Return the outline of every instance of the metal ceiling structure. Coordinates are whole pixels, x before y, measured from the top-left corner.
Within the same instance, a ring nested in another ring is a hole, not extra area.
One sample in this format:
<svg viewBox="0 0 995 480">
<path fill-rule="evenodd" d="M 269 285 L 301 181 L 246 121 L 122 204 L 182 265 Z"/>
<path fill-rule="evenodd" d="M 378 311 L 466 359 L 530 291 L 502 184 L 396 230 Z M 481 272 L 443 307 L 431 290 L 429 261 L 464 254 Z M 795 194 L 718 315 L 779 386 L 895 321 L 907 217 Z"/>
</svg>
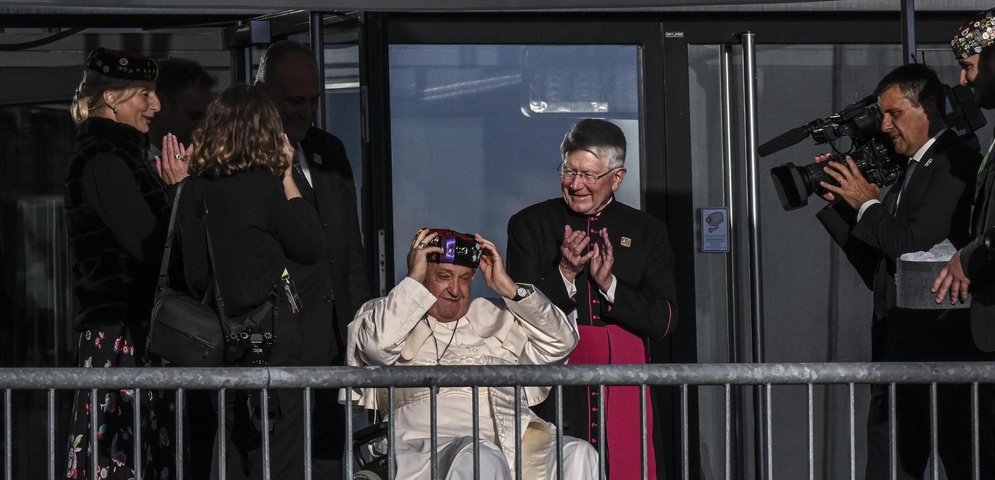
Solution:
<svg viewBox="0 0 995 480">
<path fill-rule="evenodd" d="M 810 1 L 762 0 L 745 3 L 734 0 L 545 0 L 538 2 L 530 0 L 241 0 L 237 2 L 229 0 L 45 0 L 36 1 L 15 0 L 0 0 L 0 15 L 63 15 L 86 14 L 141 15 L 236 15 L 249 16 L 290 9 L 316 11 L 492 12 L 647 11 L 707 11 L 736 12 L 818 11 L 833 12 L 860 11 L 900 11 L 902 1 L 898 0 L 832 0 Z M 982 10 L 991 6 L 991 2 L 986 0 L 920 0 L 916 6 L 917 11 Z"/>
</svg>

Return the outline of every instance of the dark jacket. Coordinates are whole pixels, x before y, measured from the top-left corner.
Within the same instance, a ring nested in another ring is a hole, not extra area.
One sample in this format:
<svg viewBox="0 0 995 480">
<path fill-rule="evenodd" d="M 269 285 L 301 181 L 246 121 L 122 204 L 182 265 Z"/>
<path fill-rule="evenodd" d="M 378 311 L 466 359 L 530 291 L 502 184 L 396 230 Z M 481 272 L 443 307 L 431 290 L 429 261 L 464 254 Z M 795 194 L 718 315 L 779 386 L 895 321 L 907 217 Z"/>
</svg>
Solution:
<svg viewBox="0 0 995 480">
<path fill-rule="evenodd" d="M 509 275 L 516 281 L 534 284 L 567 314 L 577 309 L 579 325 L 618 325 L 639 336 L 661 338 L 673 331 L 677 322 L 676 299 L 673 258 L 666 227 L 661 220 L 614 200 L 597 216 L 580 215 L 573 212 L 561 197 L 530 206 L 515 214 L 509 221 L 507 261 Z M 593 282 L 589 285 L 586 271 L 578 275 L 575 282 L 578 289 L 577 299 L 568 298 L 558 267 L 565 224 L 576 230 L 599 230 L 606 227 L 614 249 L 615 262 L 612 271 L 618 281 L 614 304 L 610 304 L 602 298 Z"/>
<path fill-rule="evenodd" d="M 324 253 L 313 266 L 291 264 L 290 270 L 295 280 L 304 306 L 301 311 L 303 328 L 309 329 L 310 344 L 305 346 L 304 356 L 312 365 L 344 364 L 346 328 L 360 306 L 370 298 L 370 287 L 357 210 L 357 201 L 353 175 L 343 144 L 338 138 L 322 130 L 312 127 L 301 144 L 310 174 L 314 196 L 305 194 L 306 186 L 300 186 L 303 194 L 317 212 L 326 244 Z"/>
<path fill-rule="evenodd" d="M 218 281 L 228 316 L 245 313 L 264 302 L 291 259 L 301 263 L 314 263 L 324 251 L 317 217 L 306 201 L 300 198 L 286 200 L 281 178 L 263 170 L 254 170 L 212 179 L 193 177 L 187 180 L 180 196 L 177 215 L 177 224 L 185 283 L 190 294 L 196 298 L 202 298 L 212 282 L 205 230 L 205 221 L 210 230 Z M 200 216 L 202 198 L 206 200 L 207 216 Z"/>
<path fill-rule="evenodd" d="M 995 245 L 986 246 L 984 238 L 987 230 L 990 237 L 995 234 L 995 166 L 995 159 L 989 157 L 983 171 L 979 175 L 979 182 L 976 196 L 972 231 L 976 236 L 961 252 L 961 260 L 964 272 L 971 281 L 971 316 L 972 335 L 977 346 L 984 351 L 989 352 L 995 351 L 995 256 L 991 251 Z"/>
<path fill-rule="evenodd" d="M 77 305 L 74 327 L 79 330 L 105 325 L 139 324 L 148 322 L 170 209 L 165 186 L 145 158 L 148 141 L 145 134 L 128 125 L 102 118 L 90 118 L 80 125 L 65 181 L 65 207 L 67 211 L 67 227 L 73 263 L 72 269 Z"/>
</svg>

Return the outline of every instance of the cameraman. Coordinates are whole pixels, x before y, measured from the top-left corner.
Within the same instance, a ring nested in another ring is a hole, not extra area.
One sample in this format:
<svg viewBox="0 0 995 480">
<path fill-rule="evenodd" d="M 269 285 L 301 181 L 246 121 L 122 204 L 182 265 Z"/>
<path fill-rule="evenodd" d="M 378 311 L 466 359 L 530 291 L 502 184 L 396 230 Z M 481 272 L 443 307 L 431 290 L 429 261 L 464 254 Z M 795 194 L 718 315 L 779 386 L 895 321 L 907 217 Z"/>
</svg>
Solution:
<svg viewBox="0 0 995 480">
<path fill-rule="evenodd" d="M 837 183 L 820 182 L 827 192 L 822 197 L 831 203 L 816 215 L 874 294 L 872 330 L 872 361 L 950 361 L 971 359 L 972 346 L 965 316 L 960 310 L 912 310 L 896 307 L 895 260 L 904 253 L 928 250 L 947 238 L 957 247 L 967 244 L 972 189 L 980 155 L 944 125 L 937 107 L 942 104 L 944 87 L 933 70 L 923 65 L 911 64 L 895 68 L 881 80 L 875 90 L 883 120 L 879 128 L 890 136 L 895 153 L 910 158 L 904 175 L 879 202 L 879 188 L 865 180 L 849 156 L 845 165 L 837 161 L 826 162 L 825 173 Z M 898 478 L 921 478 L 930 455 L 930 411 L 928 387 L 921 385 L 898 385 L 896 395 Z M 967 386 L 939 386 L 939 450 L 948 478 L 971 478 L 971 437 L 970 398 Z M 871 385 L 871 402 L 868 416 L 867 479 L 889 478 L 888 385 Z M 990 462 L 982 461 L 982 472 L 988 471 Z M 815 159 L 820 162 L 827 160 L 828 154 Z"/>
<path fill-rule="evenodd" d="M 992 148 L 988 147 L 988 152 L 977 175 L 971 233 L 975 236 L 974 240 L 953 256 L 934 281 L 932 290 L 937 294 L 936 302 L 941 303 L 949 292 L 951 304 L 967 299 L 969 291 L 972 295 L 970 314 L 972 331 L 975 343 L 985 352 L 995 351 L 995 292 L 993 246 L 984 240 L 995 235 L 995 203 L 992 186 L 995 176 L 990 160 Z M 995 36 L 990 35 L 995 29 L 995 8 L 982 13 L 960 27 L 950 44 L 962 68 L 959 83 L 972 87 L 980 107 L 986 109 L 995 109 Z"/>
</svg>

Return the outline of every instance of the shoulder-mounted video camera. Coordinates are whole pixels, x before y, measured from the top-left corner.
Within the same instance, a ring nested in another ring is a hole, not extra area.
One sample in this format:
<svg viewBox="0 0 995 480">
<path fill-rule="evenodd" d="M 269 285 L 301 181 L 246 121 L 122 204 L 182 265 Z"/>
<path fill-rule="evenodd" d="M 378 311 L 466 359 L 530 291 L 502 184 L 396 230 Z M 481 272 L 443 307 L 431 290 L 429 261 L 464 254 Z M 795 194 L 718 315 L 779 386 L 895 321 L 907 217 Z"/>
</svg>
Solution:
<svg viewBox="0 0 995 480">
<path fill-rule="evenodd" d="M 907 158 L 894 152 L 890 138 L 880 128 L 883 117 L 876 104 L 877 99 L 873 94 L 845 107 L 846 108 L 824 119 L 818 119 L 784 133 L 760 146 L 757 152 L 763 157 L 793 145 L 811 136 L 816 144 L 829 143 L 835 153 L 827 160 L 844 163 L 847 155 L 851 157 L 866 180 L 881 187 L 891 185 L 902 176 Z M 824 172 L 825 164 L 815 163 L 799 167 L 789 162 L 772 168 L 771 173 L 776 192 L 784 210 L 789 211 L 805 206 L 810 195 L 826 193 L 819 182 L 835 184 L 835 180 Z M 973 138 L 975 130 L 986 124 L 986 119 L 975 102 L 972 90 L 964 85 L 945 89 L 944 97 L 938 104 L 947 127 L 953 130 L 962 138 Z M 833 141 L 846 136 L 851 140 L 850 148 L 843 152 Z"/>
</svg>

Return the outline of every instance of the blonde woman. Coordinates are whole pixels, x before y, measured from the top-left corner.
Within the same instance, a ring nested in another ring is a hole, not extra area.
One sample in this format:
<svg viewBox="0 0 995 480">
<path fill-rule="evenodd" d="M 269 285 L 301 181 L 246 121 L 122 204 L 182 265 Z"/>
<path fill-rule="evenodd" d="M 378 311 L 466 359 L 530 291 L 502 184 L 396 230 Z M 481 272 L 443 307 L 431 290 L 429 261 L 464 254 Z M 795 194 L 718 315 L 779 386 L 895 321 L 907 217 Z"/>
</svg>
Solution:
<svg viewBox="0 0 995 480">
<path fill-rule="evenodd" d="M 97 48 L 88 57 L 83 77 L 72 104 L 71 114 L 79 129 L 65 180 L 65 202 L 68 233 L 73 260 L 72 272 L 77 306 L 73 326 L 80 333 L 77 357 L 78 367 L 141 367 L 145 338 L 170 209 L 166 185 L 146 159 L 148 123 L 161 106 L 155 93 L 156 63 L 148 57 L 129 52 Z M 145 478 L 173 478 L 174 460 L 170 414 L 156 391 L 143 391 L 140 400 L 133 390 L 99 391 L 97 398 L 91 398 L 89 389 L 77 392 L 70 435 L 66 478 L 130 479 L 141 469 Z M 137 428 L 142 430 L 143 445 L 140 466 L 134 457 L 133 437 Z M 90 415 L 97 416 L 97 443 L 91 446 Z M 133 410 L 141 403 L 141 425 L 133 425 Z M 179 159 L 173 158 L 167 171 L 176 172 Z"/>
</svg>

